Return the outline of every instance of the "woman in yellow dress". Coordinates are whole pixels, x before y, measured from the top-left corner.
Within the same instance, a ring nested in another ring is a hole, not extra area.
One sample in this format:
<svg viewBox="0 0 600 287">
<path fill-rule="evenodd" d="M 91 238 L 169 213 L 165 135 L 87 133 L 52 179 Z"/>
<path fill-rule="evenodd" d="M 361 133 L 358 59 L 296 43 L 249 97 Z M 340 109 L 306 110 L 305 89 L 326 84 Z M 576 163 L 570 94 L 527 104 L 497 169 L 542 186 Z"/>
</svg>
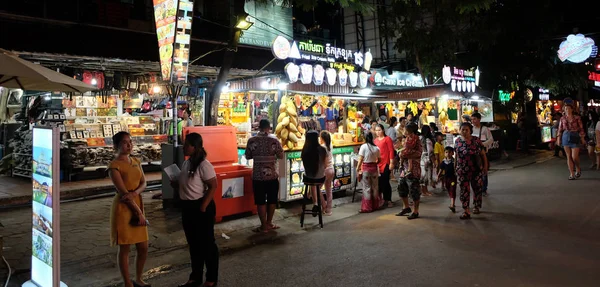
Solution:
<svg viewBox="0 0 600 287">
<path fill-rule="evenodd" d="M 143 269 L 147 257 L 148 249 L 148 240 L 147 221 L 145 217 L 143 204 L 141 194 L 146 188 L 146 180 L 139 160 L 130 156 L 133 147 L 130 134 L 126 132 L 119 132 L 113 136 L 113 140 L 114 146 L 118 153 L 115 159 L 109 164 L 109 175 L 117 191 L 112 204 L 110 221 L 111 223 L 111 246 L 119 246 L 118 253 L 118 265 L 126 287 L 150 286 L 142 280 Z M 129 251 L 132 244 L 136 245 L 137 254 L 136 263 L 136 281 L 131 281 L 129 271 Z"/>
</svg>

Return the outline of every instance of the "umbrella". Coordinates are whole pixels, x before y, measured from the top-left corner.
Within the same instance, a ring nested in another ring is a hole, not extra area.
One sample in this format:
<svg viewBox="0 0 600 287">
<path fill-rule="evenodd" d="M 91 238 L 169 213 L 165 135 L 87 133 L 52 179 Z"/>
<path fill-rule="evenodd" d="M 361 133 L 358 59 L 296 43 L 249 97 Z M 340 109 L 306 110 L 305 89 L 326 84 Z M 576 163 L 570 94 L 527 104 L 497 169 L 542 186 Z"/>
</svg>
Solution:
<svg viewBox="0 0 600 287">
<path fill-rule="evenodd" d="M 23 90 L 37 91 L 66 92 L 83 93 L 98 89 L 96 87 L 62 74 L 20 58 L 16 55 L 0 48 L 0 85 L 9 88 L 19 88 Z"/>
</svg>

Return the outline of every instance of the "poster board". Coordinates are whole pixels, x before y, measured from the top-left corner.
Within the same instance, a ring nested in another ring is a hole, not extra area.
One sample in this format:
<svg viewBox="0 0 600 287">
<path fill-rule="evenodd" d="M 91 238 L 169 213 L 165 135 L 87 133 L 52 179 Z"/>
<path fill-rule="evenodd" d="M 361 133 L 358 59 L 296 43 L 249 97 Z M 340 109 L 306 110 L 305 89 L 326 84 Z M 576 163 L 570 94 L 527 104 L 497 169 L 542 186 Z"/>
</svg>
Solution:
<svg viewBox="0 0 600 287">
<path fill-rule="evenodd" d="M 32 169 L 32 243 L 31 266 L 31 280 L 21 286 L 55 287 L 66 285 L 60 281 L 60 175 L 60 130 L 56 127 L 33 127 Z"/>
</svg>

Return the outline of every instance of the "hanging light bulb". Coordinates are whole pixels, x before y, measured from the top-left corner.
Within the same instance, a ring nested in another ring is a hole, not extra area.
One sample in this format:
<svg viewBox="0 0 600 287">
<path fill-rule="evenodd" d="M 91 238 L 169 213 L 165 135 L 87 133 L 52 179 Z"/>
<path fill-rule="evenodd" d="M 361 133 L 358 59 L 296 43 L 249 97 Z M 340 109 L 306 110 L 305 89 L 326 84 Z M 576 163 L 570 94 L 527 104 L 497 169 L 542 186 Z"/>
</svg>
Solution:
<svg viewBox="0 0 600 287">
<path fill-rule="evenodd" d="M 91 83 L 93 85 L 97 85 L 97 79 L 96 78 L 92 78 Z"/>
<path fill-rule="evenodd" d="M 153 88 L 153 93 L 156 94 L 160 93 L 161 91 L 161 87 L 159 85 L 155 85 Z"/>
</svg>

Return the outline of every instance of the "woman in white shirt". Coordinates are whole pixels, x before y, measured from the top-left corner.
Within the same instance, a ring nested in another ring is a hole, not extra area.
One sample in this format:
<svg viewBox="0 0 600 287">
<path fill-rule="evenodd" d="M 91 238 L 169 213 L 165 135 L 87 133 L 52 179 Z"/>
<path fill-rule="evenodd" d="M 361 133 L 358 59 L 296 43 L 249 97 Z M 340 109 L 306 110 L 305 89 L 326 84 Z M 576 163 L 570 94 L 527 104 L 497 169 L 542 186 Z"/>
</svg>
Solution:
<svg viewBox="0 0 600 287">
<path fill-rule="evenodd" d="M 357 174 L 363 185 L 363 193 L 360 213 L 368 213 L 376 210 L 382 207 L 384 203 L 382 195 L 379 191 L 378 180 L 379 182 L 379 172 L 377 164 L 380 160 L 380 150 L 374 143 L 374 138 L 373 133 L 367 133 L 366 137 L 366 143 L 360 147 L 357 168 Z"/>
<path fill-rule="evenodd" d="M 207 153 L 203 146 L 203 141 L 201 135 L 197 133 L 192 133 L 186 136 L 184 147 L 184 154 L 189 157 L 182 166 L 178 182 L 172 182 L 179 190 L 182 208 L 182 224 L 189 247 L 192 272 L 187 283 L 178 286 L 216 286 L 218 279 L 219 251 L 215 241 L 214 230 L 216 208 L 213 198 L 217 185 L 216 175 L 213 165 L 206 159 Z M 206 280 L 203 285 L 203 271 L 206 264 Z"/>
<path fill-rule="evenodd" d="M 320 134 L 320 142 L 325 148 L 327 152 L 326 160 L 325 173 L 325 180 L 326 200 L 324 203 L 324 214 L 328 216 L 332 216 L 332 189 L 333 179 L 335 174 L 333 160 L 332 150 L 331 137 L 329 132 L 324 130 Z"/>
</svg>

